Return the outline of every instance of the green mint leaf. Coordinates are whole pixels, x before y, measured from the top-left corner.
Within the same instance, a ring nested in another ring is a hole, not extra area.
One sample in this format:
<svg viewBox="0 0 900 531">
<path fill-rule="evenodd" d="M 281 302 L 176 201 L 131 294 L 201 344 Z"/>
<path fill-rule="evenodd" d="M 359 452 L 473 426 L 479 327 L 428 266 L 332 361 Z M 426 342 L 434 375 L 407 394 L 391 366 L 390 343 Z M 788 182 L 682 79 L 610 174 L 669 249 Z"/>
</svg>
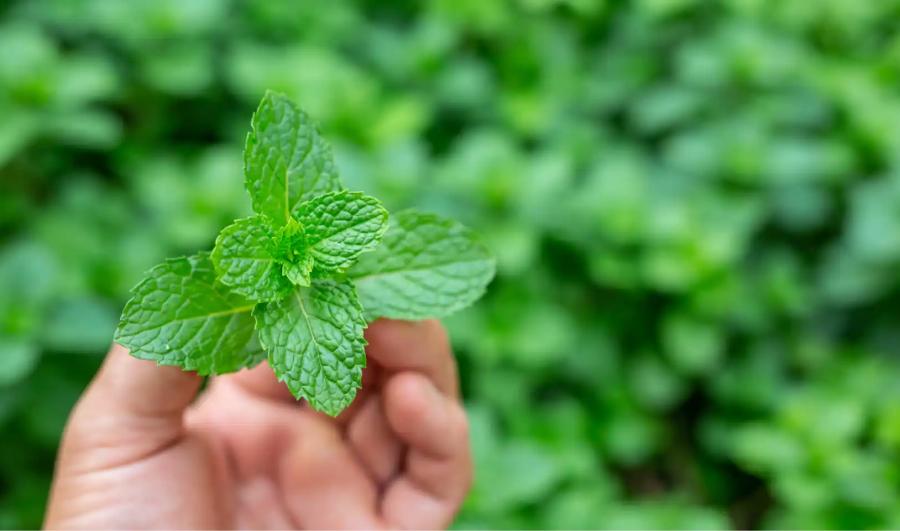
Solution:
<svg viewBox="0 0 900 531">
<path fill-rule="evenodd" d="M 284 95 L 269 91 L 264 96 L 252 119 L 252 130 L 246 141 L 244 153 L 245 184 L 251 198 L 253 208 L 256 213 L 269 216 L 279 225 L 286 224 L 295 208 L 301 203 L 324 193 L 341 189 L 331 150 L 319 134 L 311 119 Z"/>
<path fill-rule="evenodd" d="M 313 408 L 334 416 L 351 403 L 361 383 L 362 370 L 365 365 L 365 341 L 363 336 L 366 320 L 352 284 L 348 281 L 314 280 L 310 288 L 298 288 L 288 298 L 259 305 L 254 311 L 260 342 L 267 351 L 269 363 L 280 381 L 284 381 L 295 397 L 306 399 Z"/>
<path fill-rule="evenodd" d="M 482 295 L 495 272 L 495 263 L 489 252 L 475 237 L 471 231 L 453 220 L 414 211 L 404 211 L 392 216 L 390 224 L 381 244 L 374 252 L 363 255 L 360 260 L 347 274 L 354 281 L 368 320 L 380 317 L 413 320 L 444 316 L 471 304 Z"/>
<path fill-rule="evenodd" d="M 211 256 L 212 261 L 219 276 L 219 281 L 228 286 L 236 293 L 255 301 L 269 301 L 284 297 L 292 290 L 292 283 L 283 273 L 282 263 L 273 254 L 278 246 L 276 230 L 266 216 L 255 216 L 238 220 L 221 231 Z"/>
<path fill-rule="evenodd" d="M 322 195 L 300 205 L 297 214 L 298 220 L 303 227 L 307 246 L 315 261 L 315 269 L 327 271 L 342 271 L 353 264 L 362 253 L 375 248 L 387 228 L 388 213 L 377 199 L 359 192 L 343 190 Z"/>
<path fill-rule="evenodd" d="M 162 365 L 173 365 L 202 374 L 222 374 L 255 365 L 262 358 L 254 337 L 254 322 L 250 314 L 255 304 L 240 295 L 229 292 L 226 287 L 218 282 L 208 252 L 188 257 L 170 259 L 152 269 L 144 280 L 134 288 L 132 299 L 126 304 L 114 340 L 130 350 L 131 355 L 141 359 L 153 360 Z"/>
<path fill-rule="evenodd" d="M 227 365 L 223 365 L 224 370 L 217 369 L 216 374 L 235 372 L 244 368 L 252 368 L 267 359 L 267 353 L 260 343 L 257 334 L 253 333 L 249 342 L 240 354 L 234 357 L 235 362 L 230 369 Z M 251 310 L 249 319 L 253 320 Z"/>
<path fill-rule="evenodd" d="M 311 283 L 311 274 L 314 264 L 313 256 L 306 255 L 305 259 L 296 263 L 282 263 L 282 272 L 294 285 L 302 287 L 308 287 Z"/>
<path fill-rule="evenodd" d="M 311 280 L 310 276 L 314 265 L 314 260 L 308 249 L 308 244 L 302 226 L 292 217 L 284 226 L 279 229 L 272 252 L 273 256 L 281 263 L 283 275 L 293 284 L 299 286 L 309 286 Z"/>
</svg>

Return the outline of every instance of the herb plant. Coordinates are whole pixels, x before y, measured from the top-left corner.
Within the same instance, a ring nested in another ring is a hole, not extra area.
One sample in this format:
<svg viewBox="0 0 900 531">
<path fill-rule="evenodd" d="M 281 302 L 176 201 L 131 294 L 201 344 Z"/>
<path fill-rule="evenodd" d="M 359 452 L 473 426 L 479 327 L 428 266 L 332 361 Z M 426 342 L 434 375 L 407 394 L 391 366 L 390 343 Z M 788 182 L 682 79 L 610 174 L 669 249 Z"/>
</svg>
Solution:
<svg viewBox="0 0 900 531">
<path fill-rule="evenodd" d="M 444 316 L 477 301 L 494 275 L 494 260 L 472 232 L 453 220 L 408 209 L 391 216 L 374 197 L 342 188 L 330 148 L 307 115 L 283 95 L 267 91 L 254 115 L 244 151 L 244 173 L 255 216 L 237 220 L 222 230 L 211 252 L 167 260 L 154 268 L 133 290 L 133 296 L 124 309 L 114 338 L 136 357 L 209 375 L 227 373 L 255 366 L 266 358 L 280 381 L 284 381 L 295 397 L 330 415 L 337 415 L 354 400 L 366 361 L 364 331 L 368 322 L 380 317 L 413 320 Z"/>
</svg>

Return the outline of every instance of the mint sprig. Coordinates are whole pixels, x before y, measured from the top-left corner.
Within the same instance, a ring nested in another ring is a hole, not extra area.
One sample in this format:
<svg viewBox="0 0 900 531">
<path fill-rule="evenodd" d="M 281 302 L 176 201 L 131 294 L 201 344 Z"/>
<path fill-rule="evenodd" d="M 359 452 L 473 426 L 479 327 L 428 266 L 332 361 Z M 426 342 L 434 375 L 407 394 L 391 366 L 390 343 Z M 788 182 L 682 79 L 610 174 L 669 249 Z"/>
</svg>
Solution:
<svg viewBox="0 0 900 531">
<path fill-rule="evenodd" d="M 266 358 L 279 380 L 284 381 L 295 397 L 330 415 L 338 415 L 355 397 L 366 361 L 364 331 L 368 322 L 380 317 L 413 320 L 445 316 L 479 299 L 494 274 L 494 260 L 472 232 L 453 220 L 414 211 L 403 211 L 392 218 L 376 198 L 341 187 L 331 151 L 308 116 L 282 94 L 267 92 L 254 115 L 244 151 L 245 182 L 256 216 L 237 220 L 222 230 L 212 252 L 168 260 L 154 269 L 133 289 L 133 297 L 125 306 L 115 337 L 133 356 L 205 374 L 222 374 L 252 367 Z"/>
</svg>

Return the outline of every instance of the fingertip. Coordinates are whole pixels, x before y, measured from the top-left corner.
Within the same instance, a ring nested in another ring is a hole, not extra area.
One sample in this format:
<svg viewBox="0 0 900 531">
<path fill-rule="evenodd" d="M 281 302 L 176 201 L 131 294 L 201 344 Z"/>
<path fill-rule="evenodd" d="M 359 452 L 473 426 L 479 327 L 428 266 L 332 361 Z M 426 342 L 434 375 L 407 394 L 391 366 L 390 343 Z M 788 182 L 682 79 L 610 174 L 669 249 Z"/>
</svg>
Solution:
<svg viewBox="0 0 900 531">
<path fill-rule="evenodd" d="M 203 378 L 194 372 L 184 371 L 177 367 L 159 365 L 152 361 L 134 358 L 125 347 L 114 342 L 100 370 L 91 384 L 88 392 L 88 396 L 97 396 L 99 402 L 103 407 L 137 415 L 154 416 L 170 413 L 178 413 L 190 404 L 200 387 Z"/>
<path fill-rule="evenodd" d="M 387 319 L 378 319 L 366 329 L 365 334 L 370 346 L 377 347 L 378 353 L 388 356 L 392 354 L 408 352 L 410 344 L 448 345 L 448 336 L 441 322 L 434 319 L 419 321 L 407 321 Z"/>
<path fill-rule="evenodd" d="M 378 364 L 391 371 L 400 371 L 415 370 L 426 374 L 442 392 L 455 396 L 458 392 L 456 366 L 451 351 L 447 333 L 439 320 L 429 320 L 412 322 L 381 319 L 373 323 L 366 331 L 366 338 L 369 343 L 366 350 L 369 357 Z"/>
<path fill-rule="evenodd" d="M 427 337 L 434 342 L 443 343 L 448 343 L 448 336 L 445 328 L 439 320 L 435 319 L 429 319 L 413 323 L 419 333 Z"/>
<path fill-rule="evenodd" d="M 392 377 L 385 386 L 384 393 L 387 412 L 392 424 L 401 425 L 418 425 L 427 420 L 439 411 L 441 397 L 438 391 L 430 381 L 423 374 L 412 372 L 403 372 Z"/>
<path fill-rule="evenodd" d="M 442 458 L 454 455 L 462 447 L 468 445 L 468 425 L 465 412 L 460 405 L 450 398 L 440 393 L 433 383 L 421 374 L 410 372 L 404 372 L 396 375 L 389 380 L 384 389 L 385 412 L 391 427 L 401 439 L 424 453 L 437 458 Z"/>
<path fill-rule="evenodd" d="M 281 402 L 293 403 L 297 401 L 288 388 L 284 383 L 279 381 L 268 363 L 264 360 L 255 367 L 229 375 L 220 378 L 235 384 L 243 390 L 247 391 L 256 396 Z"/>
</svg>

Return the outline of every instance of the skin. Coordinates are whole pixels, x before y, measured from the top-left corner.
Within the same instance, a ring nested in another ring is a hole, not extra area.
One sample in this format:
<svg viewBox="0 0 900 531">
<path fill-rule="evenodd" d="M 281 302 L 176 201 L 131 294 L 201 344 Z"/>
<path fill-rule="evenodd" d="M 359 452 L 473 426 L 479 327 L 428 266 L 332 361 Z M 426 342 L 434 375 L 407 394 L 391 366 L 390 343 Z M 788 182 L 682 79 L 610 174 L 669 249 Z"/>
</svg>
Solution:
<svg viewBox="0 0 900 531">
<path fill-rule="evenodd" d="M 123 347 L 113 346 L 100 371 L 74 409 L 63 436 L 45 522 L 45 528 L 281 528 L 442 528 L 450 524 L 471 483 L 472 465 L 465 413 L 459 402 L 456 368 L 443 328 L 435 321 L 412 323 L 384 320 L 373 323 L 366 332 L 368 363 L 361 392 L 350 408 L 337 418 L 326 417 L 297 402 L 266 365 L 214 379 L 198 397 L 201 378 L 195 374 L 131 358 Z"/>
</svg>

